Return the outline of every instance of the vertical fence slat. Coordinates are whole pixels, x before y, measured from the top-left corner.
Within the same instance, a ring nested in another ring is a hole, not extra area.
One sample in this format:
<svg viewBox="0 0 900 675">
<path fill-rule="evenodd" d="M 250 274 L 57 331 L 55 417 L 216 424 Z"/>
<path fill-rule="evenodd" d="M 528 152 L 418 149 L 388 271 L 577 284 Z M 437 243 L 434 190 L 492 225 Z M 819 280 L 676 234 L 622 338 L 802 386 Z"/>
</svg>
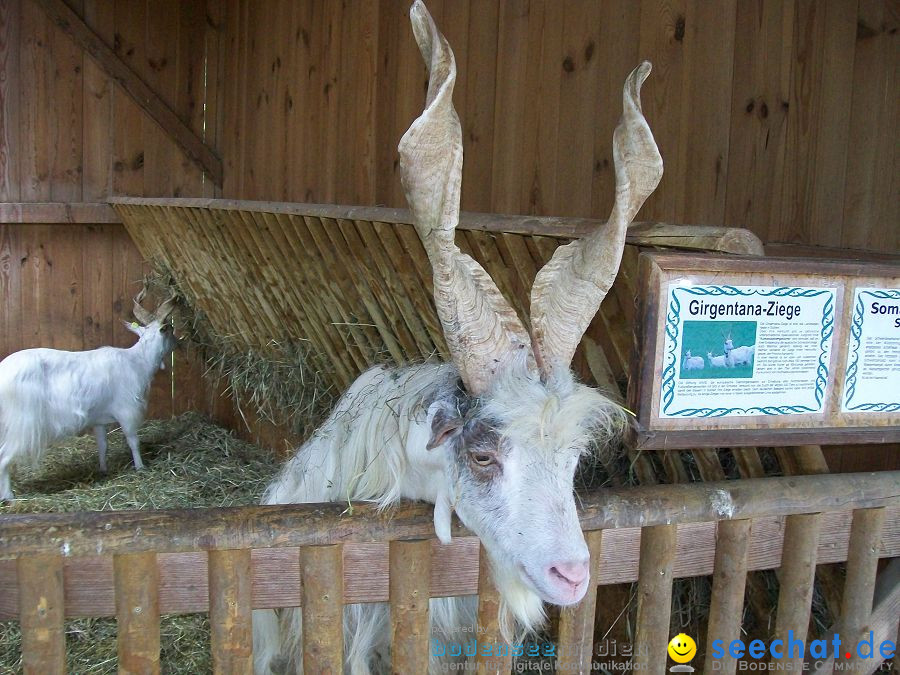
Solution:
<svg viewBox="0 0 900 675">
<path fill-rule="evenodd" d="M 633 662 L 636 670 L 662 675 L 666 667 L 666 649 L 669 638 L 673 574 L 673 567 L 676 553 L 677 525 L 660 525 L 642 528 L 639 567 L 637 622 Z"/>
<path fill-rule="evenodd" d="M 593 654 L 593 634 L 597 595 L 598 566 L 601 558 L 602 530 L 584 532 L 590 553 L 592 567 L 590 585 L 584 598 L 578 605 L 562 609 L 560 613 L 559 630 L 559 642 L 557 671 L 567 673 L 590 673 Z"/>
<path fill-rule="evenodd" d="M 117 626 L 118 672 L 122 674 L 156 674 L 160 672 L 160 625 L 158 592 L 159 576 L 156 553 L 152 552 L 115 555 L 113 559 Z"/>
<path fill-rule="evenodd" d="M 491 578 L 489 558 L 485 548 L 481 545 L 479 557 L 478 630 L 475 634 L 480 636 L 476 659 L 476 672 L 480 675 L 508 675 L 512 667 L 512 658 L 510 646 L 501 635 L 500 618 L 500 595 Z M 490 645 L 491 649 L 485 649 L 483 645 Z"/>
<path fill-rule="evenodd" d="M 431 542 L 427 540 L 390 542 L 389 581 L 391 609 L 391 658 L 393 673 L 424 673 L 428 672 L 429 654 L 429 613 L 431 558 Z"/>
<path fill-rule="evenodd" d="M 790 664 L 785 668 L 802 669 L 805 654 L 800 655 L 798 647 L 790 651 L 790 639 L 806 644 L 815 575 L 817 550 L 821 520 L 819 513 L 787 516 L 785 526 L 782 559 L 779 575 L 779 593 L 775 633 L 775 638 L 783 640 L 784 654 L 779 663 Z"/>
<path fill-rule="evenodd" d="M 848 548 L 847 570 L 842 601 L 841 616 L 838 623 L 841 636 L 844 641 L 851 644 L 856 644 L 868 630 L 873 604 L 879 556 L 880 537 L 885 519 L 885 510 L 883 508 L 854 510 Z M 864 665 L 854 650 L 853 657 L 854 666 L 859 667 Z"/>
<path fill-rule="evenodd" d="M 251 553 L 249 549 L 213 550 L 209 552 L 208 568 L 209 608 L 213 673 L 242 673 L 252 675 L 251 575 Z"/>
<path fill-rule="evenodd" d="M 302 615 L 303 665 L 305 675 L 334 675 L 342 672 L 343 658 L 343 581 L 342 545 L 332 545 L 303 547 L 300 552 L 302 588 Z"/>
<path fill-rule="evenodd" d="M 737 660 L 727 652 L 722 659 L 712 659 L 712 645 L 714 640 L 719 639 L 728 644 L 739 637 L 747 576 L 747 555 L 749 547 L 751 524 L 749 519 L 730 521 L 722 521 L 718 522 L 712 589 L 707 634 L 706 658 L 704 672 L 720 672 L 724 675 L 731 675 L 736 671 Z"/>
<path fill-rule="evenodd" d="M 19 592 L 20 621 L 22 633 L 22 653 L 24 675 L 47 675 L 62 674 L 66 672 L 65 651 L 63 567 L 63 558 L 58 555 L 34 555 L 17 558 L 17 572 Z"/>
</svg>

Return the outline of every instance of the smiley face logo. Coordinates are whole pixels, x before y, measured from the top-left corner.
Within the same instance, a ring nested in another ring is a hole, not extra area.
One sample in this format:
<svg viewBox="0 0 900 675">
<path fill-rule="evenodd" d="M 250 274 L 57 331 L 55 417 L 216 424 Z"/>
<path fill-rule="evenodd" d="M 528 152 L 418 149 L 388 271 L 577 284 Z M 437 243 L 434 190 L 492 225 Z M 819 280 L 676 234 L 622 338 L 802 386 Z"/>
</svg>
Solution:
<svg viewBox="0 0 900 675">
<path fill-rule="evenodd" d="M 696 654 L 696 643 L 691 637 L 684 633 L 679 633 L 669 642 L 667 652 L 671 659 L 677 663 L 683 664 L 692 660 Z"/>
</svg>

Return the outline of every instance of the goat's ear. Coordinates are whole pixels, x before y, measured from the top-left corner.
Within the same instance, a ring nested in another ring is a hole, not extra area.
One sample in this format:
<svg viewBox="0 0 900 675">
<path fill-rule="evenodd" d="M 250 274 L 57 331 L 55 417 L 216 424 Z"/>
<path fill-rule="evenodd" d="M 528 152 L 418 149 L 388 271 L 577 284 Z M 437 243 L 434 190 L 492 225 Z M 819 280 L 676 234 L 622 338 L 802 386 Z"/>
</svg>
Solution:
<svg viewBox="0 0 900 675">
<path fill-rule="evenodd" d="M 123 321 L 123 323 L 127 330 L 135 334 L 139 337 L 143 335 L 145 329 L 139 323 L 135 322 Z"/>
<path fill-rule="evenodd" d="M 461 433 L 463 428 L 464 422 L 463 418 L 445 402 L 435 402 L 429 410 L 431 421 L 431 437 L 425 449 L 431 450 L 445 443 Z"/>
</svg>

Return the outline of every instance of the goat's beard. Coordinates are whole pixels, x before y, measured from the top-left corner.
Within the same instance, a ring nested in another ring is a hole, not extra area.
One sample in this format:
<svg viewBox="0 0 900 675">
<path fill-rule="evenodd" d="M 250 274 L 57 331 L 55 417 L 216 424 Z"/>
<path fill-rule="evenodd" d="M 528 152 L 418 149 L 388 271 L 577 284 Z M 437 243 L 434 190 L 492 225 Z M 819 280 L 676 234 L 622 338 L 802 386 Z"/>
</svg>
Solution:
<svg viewBox="0 0 900 675">
<path fill-rule="evenodd" d="M 543 625 L 546 619 L 543 600 L 536 590 L 523 578 L 521 569 L 512 561 L 499 562 L 488 552 L 492 577 L 500 595 L 501 601 L 499 613 L 499 620 L 502 637 L 511 644 L 518 644 L 528 635 L 533 633 Z"/>
</svg>

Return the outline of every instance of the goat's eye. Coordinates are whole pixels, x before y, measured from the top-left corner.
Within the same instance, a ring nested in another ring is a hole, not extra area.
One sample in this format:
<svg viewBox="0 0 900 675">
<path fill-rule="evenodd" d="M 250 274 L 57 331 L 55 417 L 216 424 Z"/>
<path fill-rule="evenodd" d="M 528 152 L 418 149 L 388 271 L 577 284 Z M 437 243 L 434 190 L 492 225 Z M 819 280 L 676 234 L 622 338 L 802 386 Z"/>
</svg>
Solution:
<svg viewBox="0 0 900 675">
<path fill-rule="evenodd" d="M 164 334 L 168 332 L 171 328 L 168 324 L 164 324 L 164 325 L 160 327 L 160 332 Z"/>
<path fill-rule="evenodd" d="M 474 463 L 480 466 L 488 466 L 495 463 L 495 459 L 492 454 L 475 452 L 470 455 Z"/>
</svg>

